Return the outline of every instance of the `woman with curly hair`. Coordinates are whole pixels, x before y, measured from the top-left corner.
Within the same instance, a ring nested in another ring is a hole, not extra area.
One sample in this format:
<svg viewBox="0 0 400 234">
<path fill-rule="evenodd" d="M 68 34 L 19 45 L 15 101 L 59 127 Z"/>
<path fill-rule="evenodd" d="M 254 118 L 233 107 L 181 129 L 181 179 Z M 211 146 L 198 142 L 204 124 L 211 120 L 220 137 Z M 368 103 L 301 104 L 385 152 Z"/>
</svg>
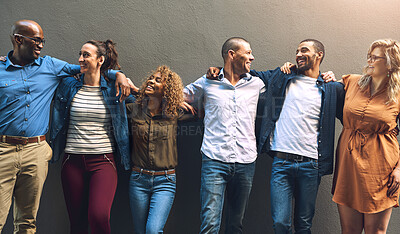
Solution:
<svg viewBox="0 0 400 234">
<path fill-rule="evenodd" d="M 388 225 L 393 207 L 398 205 L 400 177 L 399 150 L 399 145 L 397 140 L 398 128 L 397 122 L 399 118 L 400 104 L 400 44 L 396 41 L 388 39 L 374 41 L 370 46 L 367 56 L 367 65 L 364 69 L 364 75 L 343 75 L 343 82 L 345 86 L 346 94 L 343 112 L 343 128 L 337 148 L 337 158 L 333 186 L 333 201 L 337 203 L 341 222 L 342 233 L 362 233 L 363 228 L 366 233 L 385 233 Z"/>
<path fill-rule="evenodd" d="M 137 234 L 148 233 L 162 233 L 174 200 L 176 187 L 175 167 L 177 166 L 177 145 L 176 141 L 177 131 L 177 121 L 183 119 L 183 111 L 179 108 L 183 100 L 183 86 L 180 77 L 167 66 L 159 66 L 147 79 L 143 84 L 139 92 L 136 102 L 132 103 L 126 105 L 132 146 L 131 157 L 133 164 L 130 180 L 129 191 L 130 202 L 134 225 L 134 229 Z"/>
</svg>

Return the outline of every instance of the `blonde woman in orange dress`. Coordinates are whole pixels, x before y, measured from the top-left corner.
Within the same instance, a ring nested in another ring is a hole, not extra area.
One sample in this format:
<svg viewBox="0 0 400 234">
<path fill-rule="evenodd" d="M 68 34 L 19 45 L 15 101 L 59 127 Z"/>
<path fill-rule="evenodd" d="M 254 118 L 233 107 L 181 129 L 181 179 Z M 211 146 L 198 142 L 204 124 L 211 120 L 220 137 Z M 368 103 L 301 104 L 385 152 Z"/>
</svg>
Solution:
<svg viewBox="0 0 400 234">
<path fill-rule="evenodd" d="M 333 195 L 333 201 L 337 203 L 341 222 L 342 233 L 348 233 L 355 234 L 363 231 L 367 234 L 372 233 L 386 233 L 393 207 L 398 205 L 400 177 L 399 152 L 399 145 L 397 140 L 398 128 L 397 122 L 399 117 L 400 105 L 400 44 L 396 41 L 388 39 L 374 41 L 370 46 L 367 56 L 367 65 L 364 69 L 364 75 L 343 75 L 343 81 L 345 85 L 346 95 L 343 113 L 343 128 L 337 148 L 337 158 L 332 191 Z"/>
</svg>

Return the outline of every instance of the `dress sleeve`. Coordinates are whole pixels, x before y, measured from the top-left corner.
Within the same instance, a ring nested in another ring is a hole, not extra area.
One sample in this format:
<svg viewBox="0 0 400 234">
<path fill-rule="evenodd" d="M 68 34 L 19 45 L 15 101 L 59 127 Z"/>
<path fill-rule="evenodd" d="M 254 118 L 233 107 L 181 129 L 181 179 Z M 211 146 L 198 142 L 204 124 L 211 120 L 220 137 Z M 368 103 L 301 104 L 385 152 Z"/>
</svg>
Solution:
<svg viewBox="0 0 400 234">
<path fill-rule="evenodd" d="M 344 90 L 347 91 L 347 90 L 352 83 L 354 82 L 358 82 L 358 81 L 361 77 L 361 75 L 355 74 L 350 74 L 346 75 L 343 75 L 342 78 L 344 86 Z"/>
<path fill-rule="evenodd" d="M 343 74 L 342 79 L 344 85 L 344 89 L 346 92 L 349 84 L 349 82 L 351 75 L 349 74 L 345 75 L 344 76 Z"/>
</svg>

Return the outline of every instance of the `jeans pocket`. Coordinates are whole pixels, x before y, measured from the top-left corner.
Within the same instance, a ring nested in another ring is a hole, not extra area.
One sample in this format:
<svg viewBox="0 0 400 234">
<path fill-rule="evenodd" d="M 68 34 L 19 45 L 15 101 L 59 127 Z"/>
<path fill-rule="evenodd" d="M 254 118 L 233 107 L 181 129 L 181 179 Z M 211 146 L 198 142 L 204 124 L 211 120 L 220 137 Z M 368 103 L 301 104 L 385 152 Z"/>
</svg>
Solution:
<svg viewBox="0 0 400 234">
<path fill-rule="evenodd" d="M 116 168 L 113 162 L 114 161 L 111 161 L 109 157 L 108 158 L 106 154 L 104 154 L 104 159 L 108 160 L 108 162 L 112 165 L 115 170 L 116 170 Z"/>
<path fill-rule="evenodd" d="M 70 154 L 65 154 L 64 159 L 62 163 L 62 165 L 61 169 L 64 168 L 64 167 L 66 163 L 70 158 Z"/>
<path fill-rule="evenodd" d="M 176 174 L 166 174 L 165 176 L 167 180 L 168 181 L 175 184 L 176 182 Z"/>
<path fill-rule="evenodd" d="M 134 181 L 138 181 L 142 176 L 142 173 L 133 171 L 131 173 L 130 180 Z"/>
<path fill-rule="evenodd" d="M 311 164 L 313 168 L 318 170 L 318 161 L 316 160 L 311 160 Z"/>
<path fill-rule="evenodd" d="M 278 166 L 276 167 L 283 166 L 285 165 L 287 161 L 286 159 L 282 159 L 277 157 L 274 157 L 273 164 L 273 166 Z"/>
</svg>

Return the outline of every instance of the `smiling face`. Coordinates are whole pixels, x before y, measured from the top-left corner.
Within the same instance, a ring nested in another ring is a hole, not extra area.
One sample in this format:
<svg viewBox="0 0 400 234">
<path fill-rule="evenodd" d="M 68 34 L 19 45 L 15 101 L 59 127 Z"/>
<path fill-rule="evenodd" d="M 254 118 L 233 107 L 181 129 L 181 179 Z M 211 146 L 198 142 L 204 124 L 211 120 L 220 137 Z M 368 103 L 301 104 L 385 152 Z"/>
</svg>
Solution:
<svg viewBox="0 0 400 234">
<path fill-rule="evenodd" d="M 367 60 L 368 64 L 368 66 L 366 70 L 366 74 L 373 77 L 385 76 L 388 74 L 389 70 L 384 52 L 384 50 L 380 47 L 375 47 L 368 56 Z"/>
<path fill-rule="evenodd" d="M 98 57 L 97 52 L 97 48 L 94 44 L 87 43 L 82 46 L 80 53 L 79 51 L 79 62 L 81 69 L 80 68 L 81 73 L 93 73 L 99 71 L 101 66 L 104 61 L 104 57 L 102 56 Z"/>
<path fill-rule="evenodd" d="M 148 96 L 160 98 L 162 98 L 164 93 L 164 80 L 161 76 L 161 74 L 162 73 L 158 72 L 149 77 L 146 83 L 147 85 L 145 89 L 145 94 Z"/>
<path fill-rule="evenodd" d="M 32 24 L 22 32 L 18 34 L 22 35 L 27 37 L 24 37 L 16 35 L 15 36 L 19 43 L 19 52 L 21 56 L 21 57 L 25 63 L 29 63 L 36 59 L 40 56 L 41 50 L 42 48 L 43 50 L 43 43 L 36 45 L 35 41 L 31 39 L 27 38 L 28 37 L 39 39 L 44 39 L 43 32 L 40 26 L 36 24 Z"/>
<path fill-rule="evenodd" d="M 233 68 L 235 73 L 238 74 L 244 74 L 250 72 L 251 66 L 252 61 L 254 60 L 254 56 L 252 55 L 252 51 L 249 43 L 242 41 L 240 44 L 239 49 L 237 49 L 234 53 L 232 50 L 233 62 Z"/>
<path fill-rule="evenodd" d="M 301 43 L 296 51 L 296 60 L 299 71 L 303 73 L 308 70 L 313 69 L 317 62 L 318 62 L 317 59 L 318 53 L 315 49 L 313 42 L 309 41 L 307 41 Z"/>
</svg>

